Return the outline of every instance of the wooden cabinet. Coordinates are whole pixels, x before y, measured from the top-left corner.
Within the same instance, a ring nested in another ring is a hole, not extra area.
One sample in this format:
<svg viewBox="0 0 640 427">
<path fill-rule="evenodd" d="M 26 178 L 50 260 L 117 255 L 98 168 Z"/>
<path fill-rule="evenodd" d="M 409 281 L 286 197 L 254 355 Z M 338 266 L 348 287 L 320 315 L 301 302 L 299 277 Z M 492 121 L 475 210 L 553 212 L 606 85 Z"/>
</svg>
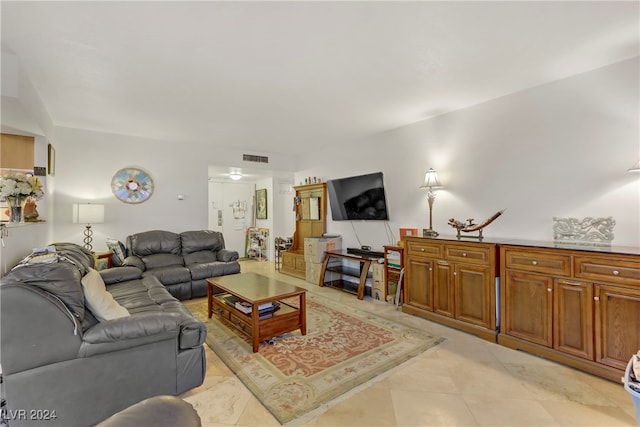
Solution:
<svg viewBox="0 0 640 427">
<path fill-rule="evenodd" d="M 633 354 L 640 350 L 640 283 L 635 289 L 604 285 L 596 285 L 595 290 L 596 299 L 595 322 L 595 334 L 596 362 L 618 369 L 619 373 L 618 378 Z"/>
<path fill-rule="evenodd" d="M 488 340 L 496 341 L 496 301 L 495 286 L 497 270 L 497 245 L 493 243 L 459 241 L 455 237 L 450 239 L 442 237 L 436 238 L 405 237 L 405 281 L 403 311 L 471 333 Z"/>
<path fill-rule="evenodd" d="M 281 272 L 290 275 L 303 279 L 306 279 L 306 265 L 304 257 L 304 239 L 308 237 L 320 237 L 326 233 L 326 206 L 327 202 L 326 183 L 321 183 L 317 184 L 303 185 L 294 187 L 295 193 L 294 200 L 296 229 L 293 236 L 293 241 L 289 250 L 282 252 L 282 261 Z"/>
<path fill-rule="evenodd" d="M 420 310 L 429 312 L 433 311 L 433 277 L 434 261 L 431 259 L 427 259 L 408 253 L 405 263 L 406 263 L 404 295 L 404 301 L 403 306 L 407 305 L 407 310 L 402 310 L 409 312 L 409 308 L 414 308 Z M 408 278 L 411 278 L 411 283 L 408 282 Z"/>
<path fill-rule="evenodd" d="M 498 342 L 503 345 L 537 354 L 618 382 L 629 359 L 640 347 L 640 259 L 637 255 L 600 253 L 594 251 L 544 248 L 502 245 L 500 250 L 501 264 L 501 309 L 502 321 Z"/>
<path fill-rule="evenodd" d="M 586 283 L 572 281 L 564 279 L 555 280 L 553 291 L 553 347 L 559 351 L 579 357 L 591 360 L 594 354 L 593 331 L 593 285 Z"/>
</svg>

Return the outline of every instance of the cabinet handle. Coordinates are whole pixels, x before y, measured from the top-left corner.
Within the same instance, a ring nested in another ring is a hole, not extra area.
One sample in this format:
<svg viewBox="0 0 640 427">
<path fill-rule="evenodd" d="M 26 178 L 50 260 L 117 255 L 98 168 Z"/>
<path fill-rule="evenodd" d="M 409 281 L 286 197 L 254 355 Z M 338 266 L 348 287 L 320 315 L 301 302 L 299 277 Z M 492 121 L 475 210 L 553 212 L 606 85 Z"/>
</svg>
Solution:
<svg viewBox="0 0 640 427">
<path fill-rule="evenodd" d="M 464 257 L 467 257 L 467 253 L 462 253 L 463 258 Z"/>
<path fill-rule="evenodd" d="M 594 296 L 594 300 L 596 301 L 599 301 L 600 299 L 600 298 L 596 296 L 595 298 Z"/>
<path fill-rule="evenodd" d="M 532 265 L 536 265 L 539 263 L 536 261 L 532 261 Z"/>
<path fill-rule="evenodd" d="M 457 274 L 457 272 L 454 272 L 453 275 L 456 276 Z"/>
<path fill-rule="evenodd" d="M 421 248 L 421 252 L 424 252 L 426 250 L 423 248 Z"/>
<path fill-rule="evenodd" d="M 431 268 L 429 268 L 429 271 L 433 271 L 433 269 Z"/>
<path fill-rule="evenodd" d="M 617 270 L 613 270 L 613 275 L 617 275 L 615 276 L 619 275 L 619 271 Z"/>
<path fill-rule="evenodd" d="M 552 288 L 548 288 L 547 290 L 548 292 L 552 292 Z"/>
</svg>

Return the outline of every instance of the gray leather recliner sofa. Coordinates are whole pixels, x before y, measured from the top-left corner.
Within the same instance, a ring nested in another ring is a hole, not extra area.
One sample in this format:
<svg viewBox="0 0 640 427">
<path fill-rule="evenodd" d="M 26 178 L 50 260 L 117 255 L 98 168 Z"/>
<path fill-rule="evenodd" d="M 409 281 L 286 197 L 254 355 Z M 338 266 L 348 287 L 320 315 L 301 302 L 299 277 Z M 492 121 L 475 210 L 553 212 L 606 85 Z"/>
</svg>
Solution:
<svg viewBox="0 0 640 427">
<path fill-rule="evenodd" d="M 222 233 L 209 230 L 186 231 L 179 234 L 161 230 L 152 230 L 131 235 L 126 238 L 127 256 L 124 261 L 124 265 L 136 266 L 147 274 L 151 274 L 157 277 L 173 296 L 181 300 L 205 296 L 207 295 L 207 278 L 216 277 L 240 272 L 239 257 L 238 252 L 225 249 L 224 239 Z"/>
<path fill-rule="evenodd" d="M 0 308 L 1 312 L 0 355 L 9 423 L 11 427 L 24 425 L 71 426 L 93 425 L 141 400 L 158 395 L 177 395 L 203 383 L 206 363 L 203 345 L 207 332 L 205 325 L 193 317 L 185 307 L 152 275 L 143 276 L 141 271 L 134 267 L 117 267 L 100 272 L 107 290 L 120 305 L 128 310 L 129 316 L 99 322 L 86 304 L 81 280 L 94 264 L 93 255 L 81 247 L 73 244 L 55 244 L 57 251 L 56 259 L 50 263 L 28 263 L 15 268 L 0 280 Z"/>
</svg>

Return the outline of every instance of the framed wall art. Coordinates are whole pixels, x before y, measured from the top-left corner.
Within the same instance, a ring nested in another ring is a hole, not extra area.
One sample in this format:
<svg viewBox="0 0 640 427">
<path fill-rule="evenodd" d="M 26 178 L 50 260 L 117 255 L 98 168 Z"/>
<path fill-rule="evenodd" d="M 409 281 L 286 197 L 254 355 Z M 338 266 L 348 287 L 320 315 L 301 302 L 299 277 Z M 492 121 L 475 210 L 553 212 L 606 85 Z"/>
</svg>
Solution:
<svg viewBox="0 0 640 427">
<path fill-rule="evenodd" d="M 256 219 L 267 219 L 267 189 L 261 189 L 256 191 Z"/>
<path fill-rule="evenodd" d="M 132 204 L 141 203 L 149 199 L 153 193 L 154 187 L 153 181 L 147 172 L 137 168 L 130 167 L 118 170 L 113 177 L 111 184 L 112 191 L 117 199 L 123 202 Z"/>
</svg>

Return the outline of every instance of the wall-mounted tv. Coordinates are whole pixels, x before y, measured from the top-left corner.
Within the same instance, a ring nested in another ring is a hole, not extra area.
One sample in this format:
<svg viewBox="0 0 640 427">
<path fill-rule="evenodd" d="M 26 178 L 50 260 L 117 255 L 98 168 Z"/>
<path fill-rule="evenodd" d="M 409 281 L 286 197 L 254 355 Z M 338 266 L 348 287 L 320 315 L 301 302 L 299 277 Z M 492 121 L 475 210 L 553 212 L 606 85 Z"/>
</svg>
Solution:
<svg viewBox="0 0 640 427">
<path fill-rule="evenodd" d="M 331 180 L 327 180 L 327 188 L 332 217 L 333 221 L 352 220 L 388 220 L 388 213 L 384 187 L 383 182 L 383 176 L 382 172 Z"/>
</svg>

